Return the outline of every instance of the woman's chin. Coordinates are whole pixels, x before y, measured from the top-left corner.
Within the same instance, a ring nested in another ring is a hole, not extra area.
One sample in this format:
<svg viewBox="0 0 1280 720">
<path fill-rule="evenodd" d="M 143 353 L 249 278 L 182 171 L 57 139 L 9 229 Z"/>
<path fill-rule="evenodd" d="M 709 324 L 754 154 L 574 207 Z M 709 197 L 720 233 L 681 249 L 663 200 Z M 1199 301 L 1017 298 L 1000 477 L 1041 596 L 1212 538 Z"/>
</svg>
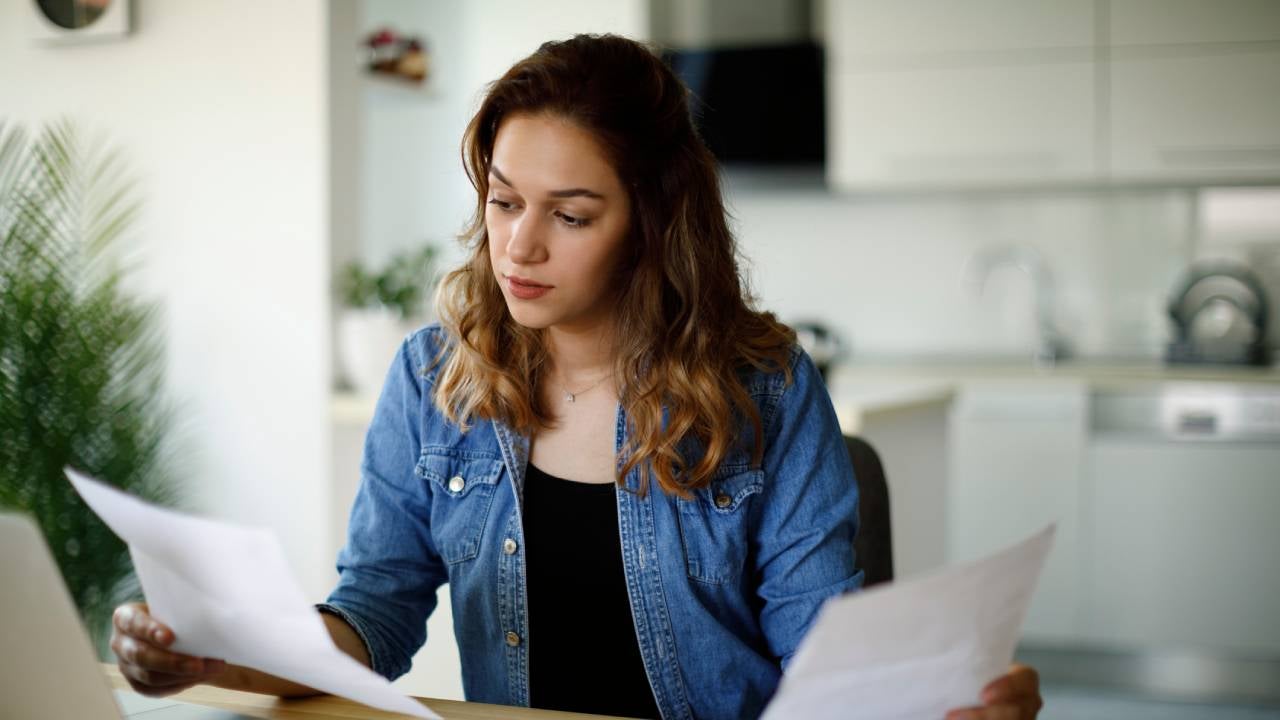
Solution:
<svg viewBox="0 0 1280 720">
<path fill-rule="evenodd" d="M 554 319 L 548 314 L 543 312 L 531 311 L 528 307 L 512 306 L 509 302 L 508 307 L 509 314 L 514 321 L 518 324 L 529 329 L 538 330 L 545 329 L 554 323 Z"/>
</svg>

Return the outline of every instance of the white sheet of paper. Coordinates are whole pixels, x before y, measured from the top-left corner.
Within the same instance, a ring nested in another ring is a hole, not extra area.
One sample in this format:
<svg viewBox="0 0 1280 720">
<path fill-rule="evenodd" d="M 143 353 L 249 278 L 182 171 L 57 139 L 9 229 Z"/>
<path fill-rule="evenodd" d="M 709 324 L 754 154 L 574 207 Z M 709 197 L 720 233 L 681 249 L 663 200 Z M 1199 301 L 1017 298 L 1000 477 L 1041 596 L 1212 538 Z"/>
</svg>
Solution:
<svg viewBox="0 0 1280 720">
<path fill-rule="evenodd" d="M 889 583 L 829 600 L 804 638 L 764 716 L 764 720 L 790 719 L 941 720 L 950 709 L 978 705 L 980 690 L 1007 670 L 1041 569 L 1052 541 L 1055 525 L 1050 525 L 1027 539 L 985 558 L 900 582 Z"/>
<path fill-rule="evenodd" d="M 320 617 L 295 580 L 277 538 L 268 530 L 231 525 L 160 508 L 66 468 L 65 472 L 85 502 L 128 545 L 152 615 L 175 631 L 174 651 L 191 655 L 220 658 L 380 709 L 422 718 L 440 719 L 433 711 L 393 688 L 389 682 L 335 647 Z"/>
</svg>

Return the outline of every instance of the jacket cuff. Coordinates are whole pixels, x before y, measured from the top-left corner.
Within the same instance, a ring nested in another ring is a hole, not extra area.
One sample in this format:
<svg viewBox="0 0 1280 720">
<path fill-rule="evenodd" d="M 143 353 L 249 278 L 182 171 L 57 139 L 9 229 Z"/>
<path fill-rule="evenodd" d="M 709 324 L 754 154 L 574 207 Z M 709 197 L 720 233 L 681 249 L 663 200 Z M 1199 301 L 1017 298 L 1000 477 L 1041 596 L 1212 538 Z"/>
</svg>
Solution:
<svg viewBox="0 0 1280 720">
<path fill-rule="evenodd" d="M 356 614 L 335 604 L 326 602 L 316 604 L 315 609 L 321 613 L 333 615 L 339 618 L 352 628 L 360 639 L 370 659 L 373 671 L 390 680 L 393 676 L 388 672 L 393 669 L 383 667 L 383 654 L 375 651 L 375 644 L 371 642 L 369 629 L 365 622 Z"/>
</svg>

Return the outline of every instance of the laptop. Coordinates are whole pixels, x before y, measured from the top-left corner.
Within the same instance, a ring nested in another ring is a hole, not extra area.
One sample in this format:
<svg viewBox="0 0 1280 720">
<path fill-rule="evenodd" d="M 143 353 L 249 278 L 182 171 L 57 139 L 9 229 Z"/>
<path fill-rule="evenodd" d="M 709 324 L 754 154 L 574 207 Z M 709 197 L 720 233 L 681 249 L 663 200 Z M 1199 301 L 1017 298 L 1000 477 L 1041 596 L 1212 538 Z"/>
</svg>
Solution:
<svg viewBox="0 0 1280 720">
<path fill-rule="evenodd" d="M 70 718 L 148 720 L 253 720 L 248 716 L 167 699 L 148 698 L 129 692 L 113 691 L 101 667 L 67 589 L 37 525 L 26 515 L 0 512 L 0 613 L 0 637 L 5 638 L 0 656 L 0 698 L 4 717 L 27 720 L 66 720 Z"/>
</svg>

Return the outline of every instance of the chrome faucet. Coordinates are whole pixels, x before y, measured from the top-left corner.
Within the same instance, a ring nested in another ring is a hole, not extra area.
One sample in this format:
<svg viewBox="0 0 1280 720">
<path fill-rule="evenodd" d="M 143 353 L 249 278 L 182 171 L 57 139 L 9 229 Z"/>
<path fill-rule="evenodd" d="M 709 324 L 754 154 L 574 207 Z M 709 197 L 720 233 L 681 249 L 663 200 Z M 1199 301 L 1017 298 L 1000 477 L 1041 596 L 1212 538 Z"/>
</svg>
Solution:
<svg viewBox="0 0 1280 720">
<path fill-rule="evenodd" d="M 1068 357 L 1069 353 L 1065 339 L 1057 330 L 1053 315 L 1053 277 L 1041 253 L 1033 247 L 1024 245 L 998 245 L 981 249 L 967 260 L 963 272 L 964 278 L 977 294 L 981 295 L 991 272 L 999 266 L 1010 265 L 1023 271 L 1030 277 L 1033 287 L 1038 342 L 1033 358 L 1034 364 L 1042 366 L 1051 366 Z"/>
</svg>

